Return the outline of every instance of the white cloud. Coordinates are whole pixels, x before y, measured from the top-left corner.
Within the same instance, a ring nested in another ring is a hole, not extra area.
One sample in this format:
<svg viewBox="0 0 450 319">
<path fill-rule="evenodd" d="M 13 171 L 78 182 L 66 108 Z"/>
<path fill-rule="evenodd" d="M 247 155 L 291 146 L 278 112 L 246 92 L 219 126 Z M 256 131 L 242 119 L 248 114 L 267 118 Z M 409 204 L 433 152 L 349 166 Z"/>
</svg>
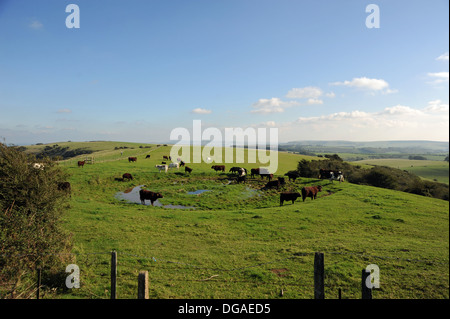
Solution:
<svg viewBox="0 0 450 319">
<path fill-rule="evenodd" d="M 264 114 L 275 113 L 280 113 L 284 112 L 285 108 L 291 107 L 300 104 L 297 102 L 285 102 L 278 98 L 272 98 L 270 99 L 260 99 L 251 106 L 255 109 L 250 112 L 253 113 L 260 113 Z"/>
<path fill-rule="evenodd" d="M 440 100 L 434 100 L 429 102 L 426 108 L 424 110 L 425 112 L 434 113 L 448 113 L 449 111 L 449 104 L 445 104 Z"/>
<path fill-rule="evenodd" d="M 316 98 L 320 97 L 323 93 L 321 89 L 317 87 L 307 86 L 309 87 L 299 88 L 294 88 L 289 91 L 286 96 L 288 98 L 294 98 L 298 99 L 307 98 Z"/>
<path fill-rule="evenodd" d="M 326 93 L 325 96 L 331 98 L 333 98 L 337 95 L 333 92 L 328 92 L 330 93 Z"/>
<path fill-rule="evenodd" d="M 308 99 L 307 103 L 308 105 L 319 104 L 323 104 L 323 101 L 319 99 L 315 98 L 311 98 L 309 99 Z"/>
<path fill-rule="evenodd" d="M 361 77 L 359 78 L 354 78 L 350 81 L 347 80 L 342 82 L 336 82 L 330 83 L 331 85 L 338 86 L 355 87 L 355 88 L 367 90 L 372 91 L 383 91 L 384 89 L 384 93 L 392 93 L 397 91 L 389 89 L 389 83 L 382 79 L 373 79 L 365 77 Z"/>
<path fill-rule="evenodd" d="M 439 100 L 430 101 L 424 108 L 415 108 L 403 105 L 398 105 L 387 107 L 380 111 L 374 112 L 367 112 L 356 110 L 348 112 L 341 112 L 312 117 L 300 117 L 294 121 L 278 125 L 283 129 L 280 132 L 279 140 L 299 140 L 299 135 L 303 139 L 320 140 L 318 139 L 331 140 L 357 140 L 361 141 L 386 140 L 410 140 L 414 139 L 421 140 L 429 140 L 448 141 L 449 137 L 448 126 L 449 128 L 449 105 Z"/>
<path fill-rule="evenodd" d="M 436 72 L 434 73 L 428 73 L 428 76 L 434 79 L 435 80 L 431 82 L 437 84 L 441 83 L 448 82 L 449 82 L 449 72 Z"/>
<path fill-rule="evenodd" d="M 36 30 L 41 29 L 43 28 L 43 24 L 39 21 L 35 19 L 29 24 L 29 27 Z"/>
<path fill-rule="evenodd" d="M 198 114 L 209 114 L 213 112 L 210 110 L 205 109 L 201 108 L 196 108 L 192 110 L 191 113 Z"/>
<path fill-rule="evenodd" d="M 443 54 L 436 58 L 436 60 L 441 61 L 449 61 L 449 52 L 447 52 Z"/>
<path fill-rule="evenodd" d="M 72 111 L 70 109 L 66 108 L 62 109 L 60 109 L 56 112 L 59 113 L 72 113 Z"/>
</svg>

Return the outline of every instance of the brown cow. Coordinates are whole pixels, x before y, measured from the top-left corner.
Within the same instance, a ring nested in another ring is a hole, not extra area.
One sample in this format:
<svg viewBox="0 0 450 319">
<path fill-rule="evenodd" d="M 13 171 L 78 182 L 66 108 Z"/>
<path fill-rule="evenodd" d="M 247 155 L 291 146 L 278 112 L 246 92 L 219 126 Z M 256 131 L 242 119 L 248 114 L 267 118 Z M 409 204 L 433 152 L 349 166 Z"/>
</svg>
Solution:
<svg viewBox="0 0 450 319">
<path fill-rule="evenodd" d="M 152 207 L 154 203 L 158 198 L 164 198 L 162 197 L 164 196 L 159 193 L 154 192 L 141 189 L 139 192 L 140 198 L 142 205 L 145 205 L 145 200 L 150 200 L 151 202 Z"/>
<path fill-rule="evenodd" d="M 307 197 L 309 197 L 313 200 L 316 199 L 318 192 L 321 192 L 322 190 L 322 186 L 313 186 L 309 187 L 303 187 L 301 191 L 302 195 L 303 202 L 305 201 Z"/>
<path fill-rule="evenodd" d="M 267 189 L 275 187 L 278 189 L 280 186 L 281 185 L 280 180 L 273 180 L 275 181 L 270 181 L 266 184 L 264 188 Z"/>
<path fill-rule="evenodd" d="M 214 166 L 210 167 L 216 171 L 221 171 L 225 172 L 225 166 L 223 165 L 212 165 Z"/>
<path fill-rule="evenodd" d="M 137 158 L 135 157 L 128 157 L 129 162 L 136 162 L 137 160 Z"/>
<path fill-rule="evenodd" d="M 130 180 L 133 180 L 133 178 L 131 174 L 129 173 L 124 173 L 122 177 L 124 181 L 126 179 Z"/>
<path fill-rule="evenodd" d="M 85 161 L 78 161 L 78 167 L 81 167 L 79 166 L 84 167 L 85 163 Z"/>
<path fill-rule="evenodd" d="M 284 201 L 292 201 L 292 204 L 294 204 L 294 201 L 299 197 L 301 197 L 300 193 L 296 192 L 284 192 L 280 194 L 280 206 L 282 206 Z"/>
</svg>

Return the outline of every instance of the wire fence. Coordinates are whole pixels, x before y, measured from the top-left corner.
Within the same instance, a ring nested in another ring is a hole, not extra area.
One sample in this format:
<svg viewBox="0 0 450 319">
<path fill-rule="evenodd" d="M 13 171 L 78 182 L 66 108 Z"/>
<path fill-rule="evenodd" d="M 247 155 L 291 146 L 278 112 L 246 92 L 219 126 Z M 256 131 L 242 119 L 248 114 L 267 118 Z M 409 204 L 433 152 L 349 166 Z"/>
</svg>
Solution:
<svg viewBox="0 0 450 319">
<path fill-rule="evenodd" d="M 59 282 L 59 294 L 69 294 L 79 298 L 106 299 L 112 298 L 112 290 L 117 291 L 117 298 L 136 298 L 137 277 L 140 271 L 148 271 L 150 298 L 160 299 L 171 298 L 223 298 L 227 299 L 246 298 L 314 298 L 314 291 L 317 285 L 316 281 L 315 252 L 309 251 L 299 252 L 283 257 L 260 261 L 236 262 L 231 261 L 228 265 L 217 266 L 211 261 L 202 264 L 190 261 L 167 259 L 156 256 L 117 251 L 105 251 L 103 252 L 61 253 L 46 254 L 72 257 L 74 263 L 80 270 L 79 279 L 81 284 L 79 288 L 68 289 L 66 282 L 70 272 L 56 278 Z M 381 285 L 379 289 L 373 289 L 374 297 L 385 298 L 448 298 L 449 289 L 448 260 L 432 260 L 391 256 L 373 255 L 365 253 L 340 251 L 324 251 L 325 260 L 323 286 L 325 298 L 361 298 L 361 270 L 372 264 L 378 265 Z M 37 284 L 38 296 L 41 289 L 41 297 L 57 298 L 58 294 L 52 294 L 55 277 L 48 278 L 44 270 L 42 274 L 42 281 Z M 7 287 L 7 283 L 0 283 L 0 292 Z M 111 258 L 114 253 L 116 260 L 114 266 Z M 31 255 L 14 255 L 15 258 Z M 8 298 L 5 294 L 0 298 Z"/>
</svg>

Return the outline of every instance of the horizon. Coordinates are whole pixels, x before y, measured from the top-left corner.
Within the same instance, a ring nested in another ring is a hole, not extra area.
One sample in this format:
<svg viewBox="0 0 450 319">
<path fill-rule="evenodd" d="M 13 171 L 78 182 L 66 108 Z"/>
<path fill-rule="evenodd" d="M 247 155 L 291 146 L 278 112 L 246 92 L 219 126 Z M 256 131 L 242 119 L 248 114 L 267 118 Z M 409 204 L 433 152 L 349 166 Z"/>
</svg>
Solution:
<svg viewBox="0 0 450 319">
<path fill-rule="evenodd" d="M 80 27 L 69 28 L 66 20 L 73 15 L 59 0 L 5 0 L 0 2 L 0 68 L 0 138 L 11 144 L 24 145 L 58 143 L 53 141 L 125 140 L 141 143 L 148 141 L 171 144 L 178 142 L 169 138 L 175 128 L 191 130 L 195 120 L 202 120 L 205 127 L 222 130 L 228 127 L 277 129 L 279 144 L 302 140 L 367 142 L 401 140 L 449 141 L 449 1 L 374 1 L 378 11 L 358 0 L 309 2 L 288 0 L 272 1 L 231 0 L 214 2 L 202 0 L 164 2 L 137 0 L 132 3 L 121 0 L 78 1 Z"/>
</svg>

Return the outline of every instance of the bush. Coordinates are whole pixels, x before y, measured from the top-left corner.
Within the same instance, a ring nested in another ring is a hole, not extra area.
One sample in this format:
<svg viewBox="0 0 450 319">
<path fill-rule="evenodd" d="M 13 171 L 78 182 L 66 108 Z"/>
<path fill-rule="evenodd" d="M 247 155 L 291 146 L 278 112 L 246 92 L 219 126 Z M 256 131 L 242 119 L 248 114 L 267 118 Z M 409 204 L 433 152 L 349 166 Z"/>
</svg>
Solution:
<svg viewBox="0 0 450 319">
<path fill-rule="evenodd" d="M 60 253 L 67 253 L 71 249 L 70 235 L 64 232 L 61 223 L 61 215 L 67 206 L 66 201 L 68 193 L 58 189 L 59 182 L 66 181 L 68 176 L 48 158 L 39 160 L 39 165 L 33 166 L 37 159 L 32 155 L 27 155 L 13 147 L 9 147 L 0 143 L 0 288 L 1 296 L 15 297 L 20 291 L 22 299 L 30 294 L 23 283 L 24 279 L 34 276 L 36 269 L 51 270 L 60 265 L 62 261 Z M 34 285 L 27 289 L 35 289 Z M 9 287 L 6 291 L 3 287 Z"/>
</svg>

